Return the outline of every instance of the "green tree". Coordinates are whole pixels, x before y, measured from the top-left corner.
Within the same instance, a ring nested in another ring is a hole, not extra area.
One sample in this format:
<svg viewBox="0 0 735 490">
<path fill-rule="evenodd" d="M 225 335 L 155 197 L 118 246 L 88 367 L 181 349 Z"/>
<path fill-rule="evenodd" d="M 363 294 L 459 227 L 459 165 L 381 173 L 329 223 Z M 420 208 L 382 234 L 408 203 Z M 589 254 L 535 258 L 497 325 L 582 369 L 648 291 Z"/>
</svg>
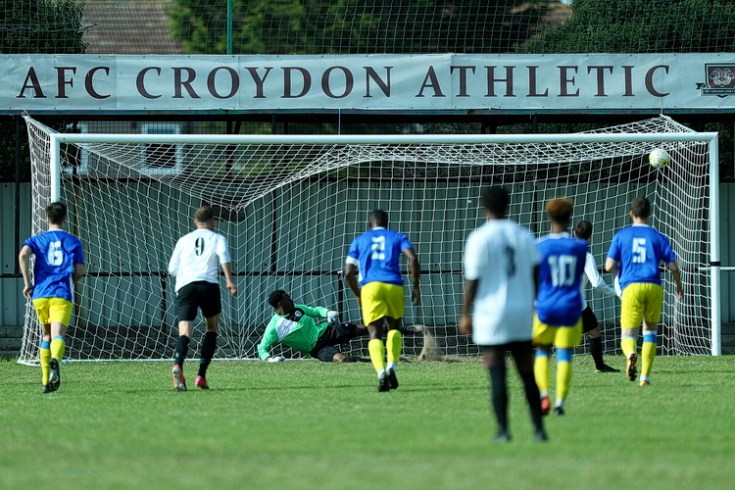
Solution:
<svg viewBox="0 0 735 490">
<path fill-rule="evenodd" d="M 83 31 L 81 24 L 84 3 L 74 0 L 0 0 L 0 54 L 69 53 L 84 53 L 85 46 L 82 40 Z M 23 159 L 20 178 L 24 181 L 30 180 L 29 154 L 24 134 L 18 143 L 16 139 L 16 126 L 13 117 L 1 117 L 0 122 L 0 181 L 12 181 L 15 175 L 16 144 L 22 144 L 21 153 Z"/>
<path fill-rule="evenodd" d="M 719 52 L 735 52 L 735 5 L 732 1 L 706 0 L 617 0 L 613 2 L 606 0 L 575 0 L 572 4 L 573 15 L 564 25 L 550 27 L 518 49 L 521 53 L 652 53 Z"/>
<path fill-rule="evenodd" d="M 543 30 L 538 36 L 519 47 L 518 51 L 525 53 L 646 53 L 735 52 L 735 3 L 730 1 L 708 0 L 618 0 L 614 2 L 606 0 L 575 0 L 572 5 L 573 14 L 566 23 Z M 701 131 L 717 131 L 720 135 L 720 180 L 734 180 L 733 167 L 733 122 L 704 122 L 684 122 L 693 129 Z M 568 125 L 562 129 L 560 125 L 543 129 L 550 132 L 586 130 L 582 125 Z M 521 128 L 505 128 L 511 132 Z"/>
<path fill-rule="evenodd" d="M 533 34 L 540 18 L 554 2 L 540 2 L 471 0 L 460 2 L 445 0 L 411 0 L 387 2 L 372 0 L 233 0 L 233 52 L 240 54 L 290 54 L 429 53 L 509 52 Z M 175 0 L 171 12 L 173 35 L 184 44 L 187 52 L 204 54 L 225 53 L 227 44 L 226 0 L 218 0 L 208 3 L 197 0 Z"/>
</svg>

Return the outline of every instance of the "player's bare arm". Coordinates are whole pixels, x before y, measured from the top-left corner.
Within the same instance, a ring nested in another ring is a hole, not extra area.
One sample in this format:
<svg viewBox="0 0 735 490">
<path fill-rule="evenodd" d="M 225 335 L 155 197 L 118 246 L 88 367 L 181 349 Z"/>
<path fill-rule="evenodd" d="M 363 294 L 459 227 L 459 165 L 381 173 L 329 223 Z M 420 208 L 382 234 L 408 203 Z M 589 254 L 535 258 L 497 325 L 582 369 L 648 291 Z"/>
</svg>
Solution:
<svg viewBox="0 0 735 490">
<path fill-rule="evenodd" d="M 221 265 L 225 276 L 226 286 L 228 290 L 233 296 L 237 295 L 238 291 L 237 287 L 234 282 L 232 276 L 231 263 L 225 263 Z"/>
<path fill-rule="evenodd" d="M 412 281 L 412 300 L 415 305 L 419 305 L 421 300 L 420 283 L 420 264 L 414 249 L 410 248 L 404 251 L 403 253 L 407 258 L 409 262 L 409 269 Z"/>
<path fill-rule="evenodd" d="M 360 294 L 360 288 L 357 279 L 357 268 L 352 264 L 347 263 L 345 266 L 344 274 L 345 272 L 345 278 L 349 287 L 357 298 L 359 303 L 361 303 Z"/>
<path fill-rule="evenodd" d="M 85 264 L 76 264 L 74 268 L 73 277 L 72 275 L 74 283 L 76 283 L 86 276 L 86 269 L 84 265 Z"/>
<path fill-rule="evenodd" d="M 616 261 L 610 258 L 607 258 L 605 264 L 605 271 L 613 275 L 613 276 L 617 275 L 618 270 Z"/>
<path fill-rule="evenodd" d="M 28 262 L 30 256 L 32 252 L 30 248 L 25 244 L 21 249 L 18 256 L 19 266 L 23 279 L 24 283 L 23 294 L 25 298 L 30 299 L 33 290 L 33 286 L 30 279 L 29 263 Z"/>
<path fill-rule="evenodd" d="M 464 287 L 464 299 L 459 324 L 459 333 L 466 335 L 471 335 L 473 332 L 472 311 L 477 291 L 478 280 L 466 280 Z"/>
<path fill-rule="evenodd" d="M 670 272 L 674 278 L 677 296 L 679 299 L 683 299 L 684 295 L 683 288 L 681 280 L 681 271 L 676 262 L 671 262 L 667 264 L 667 268 Z"/>
</svg>

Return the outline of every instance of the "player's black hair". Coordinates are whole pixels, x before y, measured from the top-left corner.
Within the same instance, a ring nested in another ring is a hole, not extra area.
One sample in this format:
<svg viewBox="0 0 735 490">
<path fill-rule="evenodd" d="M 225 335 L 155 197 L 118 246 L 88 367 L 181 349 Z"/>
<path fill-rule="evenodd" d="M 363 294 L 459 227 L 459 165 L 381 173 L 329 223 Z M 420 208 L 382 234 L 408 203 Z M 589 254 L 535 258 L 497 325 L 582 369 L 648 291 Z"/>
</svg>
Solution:
<svg viewBox="0 0 735 490">
<path fill-rule="evenodd" d="M 582 220 L 575 225 L 574 229 L 574 233 L 576 237 L 584 240 L 588 240 L 591 236 L 593 227 L 591 222 L 584 220 Z"/>
<path fill-rule="evenodd" d="M 384 210 L 378 209 L 370 212 L 368 219 L 370 226 L 388 227 L 388 215 Z"/>
<path fill-rule="evenodd" d="M 282 299 L 290 297 L 286 291 L 280 289 L 274 291 L 270 294 L 268 298 L 268 302 L 272 308 L 278 308 L 278 304 Z"/>
<path fill-rule="evenodd" d="M 498 186 L 486 187 L 482 192 L 482 199 L 484 208 L 491 212 L 496 218 L 503 218 L 506 214 L 510 199 L 508 191 L 504 188 Z"/>
<path fill-rule="evenodd" d="M 67 206 L 62 202 L 53 202 L 48 205 L 46 209 L 47 217 L 50 223 L 56 225 L 62 225 L 67 216 Z"/>
<path fill-rule="evenodd" d="M 635 198 L 631 205 L 631 210 L 635 216 L 643 219 L 647 219 L 651 213 L 651 202 L 645 197 L 642 196 Z"/>
<path fill-rule="evenodd" d="M 205 223 L 209 221 L 214 218 L 215 214 L 213 208 L 208 205 L 203 205 L 196 210 L 195 215 L 195 220 L 201 223 Z"/>
</svg>

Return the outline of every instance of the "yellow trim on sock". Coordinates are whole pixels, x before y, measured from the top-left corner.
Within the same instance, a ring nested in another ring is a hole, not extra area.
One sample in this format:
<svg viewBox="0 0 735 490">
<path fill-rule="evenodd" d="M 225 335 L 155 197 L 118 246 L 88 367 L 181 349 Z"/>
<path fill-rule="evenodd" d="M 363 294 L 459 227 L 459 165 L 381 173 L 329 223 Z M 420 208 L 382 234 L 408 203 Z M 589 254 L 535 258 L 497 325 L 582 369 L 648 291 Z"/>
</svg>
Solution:
<svg viewBox="0 0 735 490">
<path fill-rule="evenodd" d="M 383 342 L 381 339 L 371 339 L 368 344 L 369 356 L 372 364 L 377 374 L 378 373 L 385 369 L 385 350 Z"/>
<path fill-rule="evenodd" d="M 535 380 L 540 392 L 548 392 L 549 388 L 550 369 L 549 364 L 549 356 L 539 356 L 537 355 L 534 362 L 534 374 Z"/>
<path fill-rule="evenodd" d="M 565 400 L 568 394 L 572 375 L 572 367 L 570 362 L 566 361 L 557 361 L 556 368 L 556 396 L 557 400 Z"/>
<path fill-rule="evenodd" d="M 40 363 L 42 374 L 42 385 L 46 385 L 49 383 L 50 367 L 49 365 L 51 357 L 51 353 L 50 349 L 41 348 L 39 353 Z"/>
<path fill-rule="evenodd" d="M 397 363 L 399 361 L 402 350 L 403 344 L 402 335 L 400 331 L 393 329 L 388 332 L 386 341 L 387 359 L 388 363 L 393 362 Z"/>
<path fill-rule="evenodd" d="M 65 341 L 61 338 L 56 338 L 51 341 L 50 347 L 51 357 L 56 360 L 60 362 L 63 358 L 65 350 Z"/>
<path fill-rule="evenodd" d="M 626 359 L 633 353 L 636 352 L 637 347 L 636 343 L 636 339 L 632 337 L 625 337 L 621 339 L 621 349 Z"/>
<path fill-rule="evenodd" d="M 648 378 L 652 369 L 653 362 L 656 354 L 656 343 L 652 342 L 642 342 L 641 361 L 641 369 L 640 373 L 641 377 Z"/>
</svg>

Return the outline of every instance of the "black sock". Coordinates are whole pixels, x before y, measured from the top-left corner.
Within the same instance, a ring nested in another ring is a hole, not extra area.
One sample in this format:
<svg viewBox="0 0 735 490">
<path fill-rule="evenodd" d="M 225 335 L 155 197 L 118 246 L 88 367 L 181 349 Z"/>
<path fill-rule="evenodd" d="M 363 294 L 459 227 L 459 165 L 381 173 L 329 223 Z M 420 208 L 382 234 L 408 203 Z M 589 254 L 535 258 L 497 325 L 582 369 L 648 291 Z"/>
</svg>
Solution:
<svg viewBox="0 0 735 490">
<path fill-rule="evenodd" d="M 184 361 L 187 355 L 190 338 L 187 336 L 182 335 L 178 337 L 176 342 L 174 360 L 174 364 L 183 367 Z"/>
<path fill-rule="evenodd" d="M 542 417 L 540 405 L 540 393 L 534 377 L 533 371 L 529 371 L 524 373 L 519 373 L 523 383 L 525 396 L 528 404 L 532 422 L 536 431 L 543 431 Z"/>
<path fill-rule="evenodd" d="M 507 414 L 508 400 L 506 381 L 506 368 L 504 358 L 498 362 L 494 362 L 490 365 L 488 370 L 489 374 L 491 389 L 491 398 L 492 404 L 496 417 L 499 431 L 508 432 L 508 418 Z"/>
<path fill-rule="evenodd" d="M 216 350 L 217 332 L 211 331 L 207 331 L 204 336 L 201 347 L 201 357 L 198 375 L 206 378 L 206 372 L 209 365 L 210 364 Z"/>
<path fill-rule="evenodd" d="M 596 338 L 589 338 L 590 348 L 591 354 L 597 368 L 601 368 L 604 364 L 602 356 L 602 345 L 601 336 Z"/>
</svg>

